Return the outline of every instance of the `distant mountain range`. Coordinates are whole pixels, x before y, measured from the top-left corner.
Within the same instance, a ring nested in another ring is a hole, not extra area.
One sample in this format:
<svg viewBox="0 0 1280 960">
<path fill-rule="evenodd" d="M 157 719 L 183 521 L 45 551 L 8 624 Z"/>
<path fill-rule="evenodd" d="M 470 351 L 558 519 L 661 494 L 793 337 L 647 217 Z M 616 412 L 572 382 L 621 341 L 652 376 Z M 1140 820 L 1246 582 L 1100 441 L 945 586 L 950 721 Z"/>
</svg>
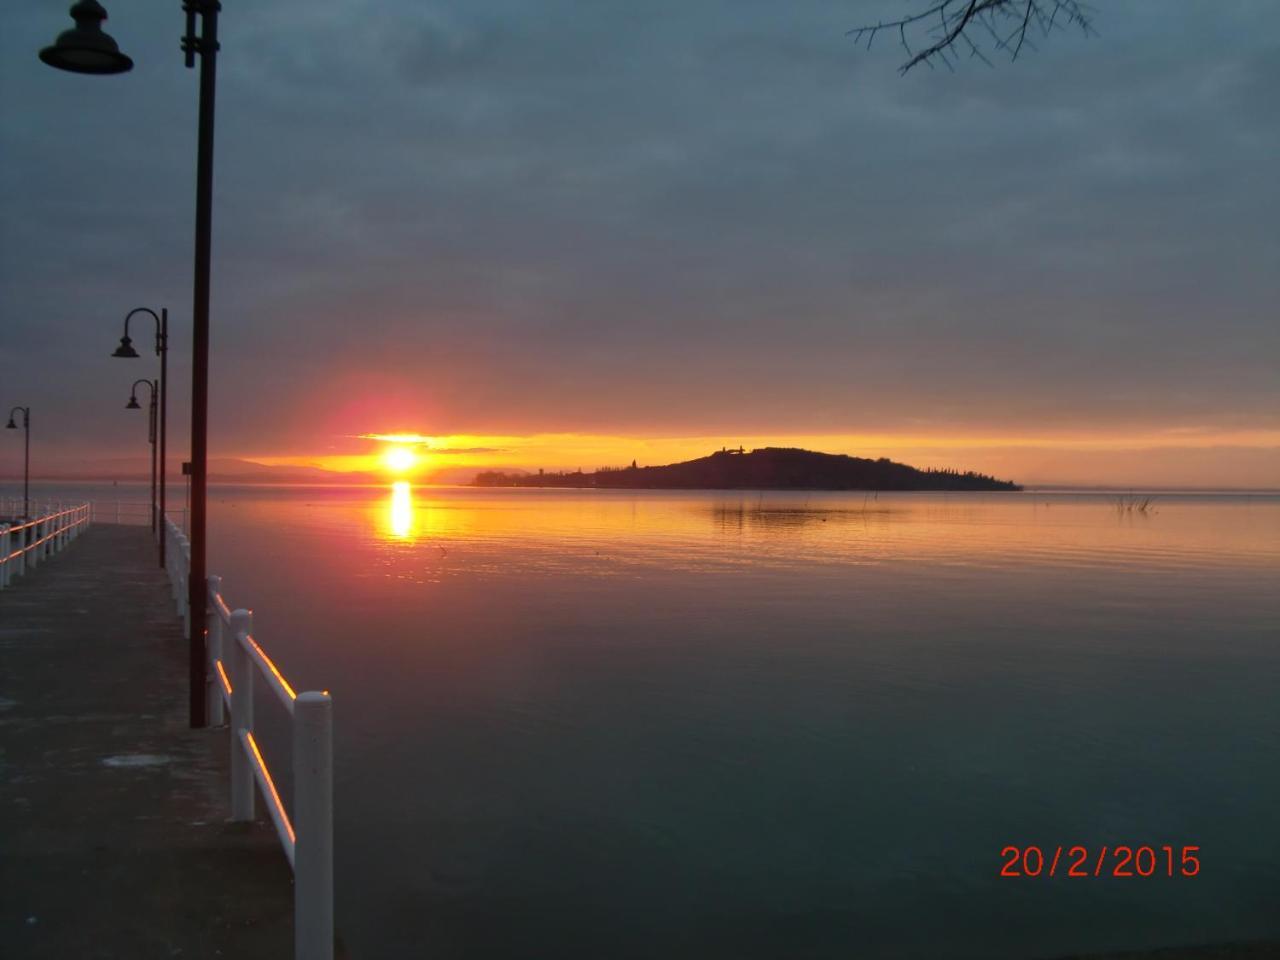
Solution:
<svg viewBox="0 0 1280 960">
<path fill-rule="evenodd" d="M 584 487 L 618 489 L 788 489 L 909 491 L 1014 491 L 1022 489 L 1019 485 L 974 472 L 946 470 L 922 470 L 883 458 L 877 460 L 789 448 L 764 448 L 747 452 L 740 448 L 736 450 L 722 450 L 702 458 L 664 466 L 608 468 L 591 473 L 510 473 L 491 471 L 478 473 L 473 483 L 478 486 L 559 487 Z"/>
</svg>

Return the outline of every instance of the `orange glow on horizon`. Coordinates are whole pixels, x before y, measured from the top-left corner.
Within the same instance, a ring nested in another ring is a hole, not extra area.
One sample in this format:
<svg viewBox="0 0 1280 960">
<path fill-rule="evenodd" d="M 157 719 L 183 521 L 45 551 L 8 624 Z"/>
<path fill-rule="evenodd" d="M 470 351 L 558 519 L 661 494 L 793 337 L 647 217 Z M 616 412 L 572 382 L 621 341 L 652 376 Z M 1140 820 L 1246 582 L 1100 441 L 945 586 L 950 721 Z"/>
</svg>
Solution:
<svg viewBox="0 0 1280 960">
<path fill-rule="evenodd" d="M 364 483 L 389 474 L 412 475 L 417 483 L 466 483 L 480 470 L 592 470 L 604 466 L 624 466 L 635 460 L 641 466 L 663 465 L 705 456 L 722 447 L 792 447 L 871 458 L 885 457 L 921 468 L 944 467 L 975 470 L 1023 483 L 1143 484 L 1280 488 L 1280 431 L 1184 426 L 1164 429 L 1050 431 L 1039 435 L 1022 431 L 969 433 L 728 434 L 709 436 L 659 436 L 570 433 L 517 435 L 483 434 L 428 435 L 415 433 L 371 434 L 348 438 L 348 450 L 319 456 L 257 456 L 250 459 L 268 466 L 306 466 L 336 473 L 359 473 Z M 375 438 L 392 446 L 379 450 L 359 449 Z M 415 457 L 413 466 L 396 466 L 388 462 L 391 449 L 399 465 Z"/>
</svg>

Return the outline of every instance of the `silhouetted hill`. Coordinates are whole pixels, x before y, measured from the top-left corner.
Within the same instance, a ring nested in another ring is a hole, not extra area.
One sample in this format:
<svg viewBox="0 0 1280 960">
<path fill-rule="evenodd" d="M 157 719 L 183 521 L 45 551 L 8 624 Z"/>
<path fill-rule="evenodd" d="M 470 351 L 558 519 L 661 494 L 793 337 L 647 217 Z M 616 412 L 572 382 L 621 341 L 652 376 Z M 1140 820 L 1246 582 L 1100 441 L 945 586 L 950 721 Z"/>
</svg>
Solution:
<svg viewBox="0 0 1280 960">
<path fill-rule="evenodd" d="M 750 451 L 723 450 L 706 457 L 671 465 L 651 467 L 606 468 L 593 472 L 518 474 L 486 472 L 477 475 L 474 482 L 476 486 L 585 487 L 624 489 L 785 489 L 919 491 L 976 491 L 1021 490 L 1017 484 L 977 473 L 946 470 L 922 470 L 883 458 L 877 460 L 787 448 L 766 448 Z"/>
</svg>

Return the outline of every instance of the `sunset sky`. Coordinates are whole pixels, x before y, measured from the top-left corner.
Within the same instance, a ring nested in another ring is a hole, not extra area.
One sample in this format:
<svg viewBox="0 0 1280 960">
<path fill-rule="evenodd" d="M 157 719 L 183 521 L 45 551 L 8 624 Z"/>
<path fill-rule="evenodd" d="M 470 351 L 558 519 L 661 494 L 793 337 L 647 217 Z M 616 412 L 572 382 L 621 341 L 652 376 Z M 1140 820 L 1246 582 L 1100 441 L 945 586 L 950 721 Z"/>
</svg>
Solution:
<svg viewBox="0 0 1280 960">
<path fill-rule="evenodd" d="M 1061 32 L 1015 63 L 897 74 L 902 52 L 891 38 L 860 51 L 844 31 L 903 9 L 901 2 L 622 2 L 226 1 L 221 22 L 214 218 L 210 456 L 341 469 L 377 467 L 388 443 L 370 435 L 413 434 L 422 479 L 444 470 L 671 462 L 730 446 L 790 445 L 988 472 L 1027 483 L 1280 487 L 1280 188 L 1280 4 L 1247 2 L 1098 5 L 1098 38 Z M 35 53 L 69 25 L 64 2 L 21 0 L 7 5 L 0 49 L 0 404 L 33 407 L 33 471 L 143 456 L 145 418 L 123 410 L 130 383 L 156 365 L 108 359 L 130 307 L 169 307 L 172 327 L 171 449 L 187 449 L 196 76 L 182 67 L 180 4 L 107 0 L 108 29 L 137 63 L 132 74 L 96 79 L 48 70 Z M 0 430 L 0 478 L 21 472 L 20 441 Z"/>
</svg>

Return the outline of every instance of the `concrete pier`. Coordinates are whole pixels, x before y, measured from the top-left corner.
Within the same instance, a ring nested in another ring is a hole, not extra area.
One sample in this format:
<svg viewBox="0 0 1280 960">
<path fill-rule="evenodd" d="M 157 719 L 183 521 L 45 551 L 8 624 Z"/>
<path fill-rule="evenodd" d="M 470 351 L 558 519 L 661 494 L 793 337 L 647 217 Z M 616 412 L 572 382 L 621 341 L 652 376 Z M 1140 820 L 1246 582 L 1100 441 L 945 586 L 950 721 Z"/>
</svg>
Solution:
<svg viewBox="0 0 1280 960">
<path fill-rule="evenodd" d="M 0 591 L 0 953 L 9 960 L 24 958 L 280 958 L 293 956 L 293 876 L 271 829 L 262 823 L 228 823 L 228 739 L 225 729 L 192 731 L 187 726 L 187 649 L 149 533 L 144 527 L 95 525 L 62 553 Z"/>
</svg>

